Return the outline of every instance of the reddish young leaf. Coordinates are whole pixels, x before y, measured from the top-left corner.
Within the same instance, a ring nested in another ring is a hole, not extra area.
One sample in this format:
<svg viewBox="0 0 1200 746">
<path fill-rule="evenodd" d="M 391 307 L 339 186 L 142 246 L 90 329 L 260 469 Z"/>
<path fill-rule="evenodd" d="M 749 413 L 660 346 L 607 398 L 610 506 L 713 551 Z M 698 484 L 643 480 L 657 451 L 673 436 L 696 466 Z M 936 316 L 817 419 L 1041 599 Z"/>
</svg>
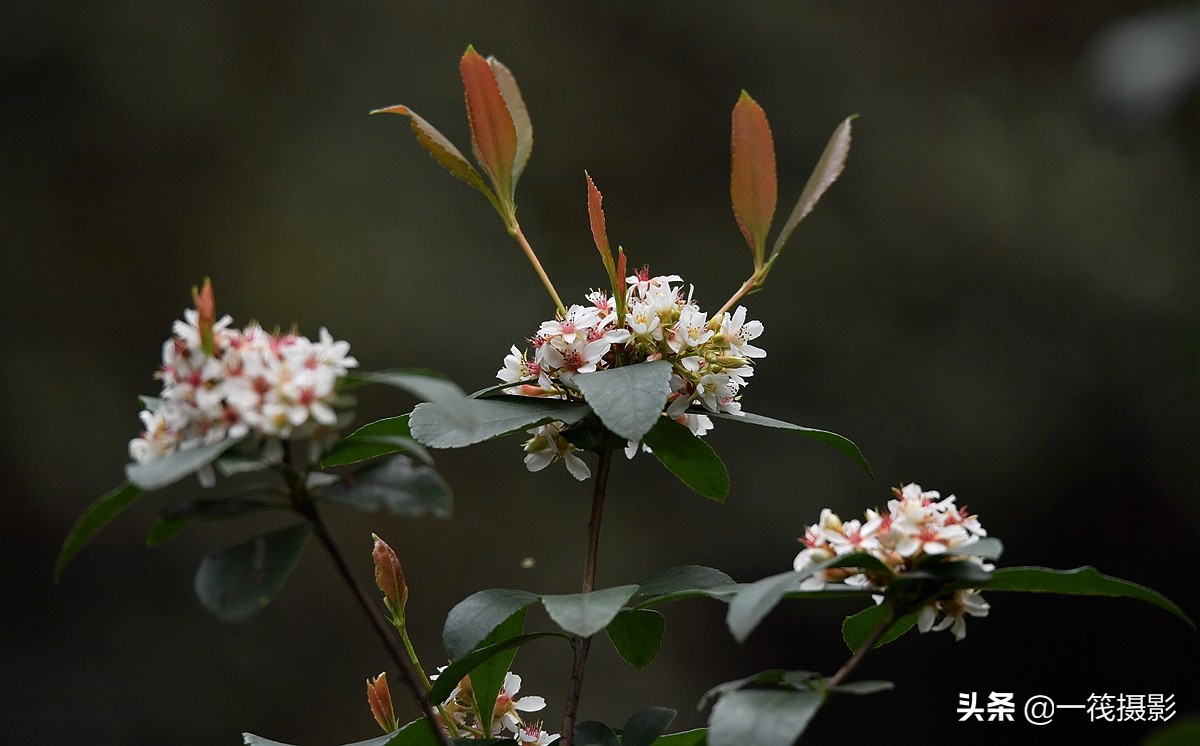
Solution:
<svg viewBox="0 0 1200 746">
<path fill-rule="evenodd" d="M 777 189 L 775 155 L 772 136 L 766 116 L 762 109 L 744 90 L 733 110 L 732 119 L 732 141 L 731 196 L 735 217 L 742 232 L 755 255 L 756 267 L 761 264 L 766 239 L 776 205 Z"/>
<path fill-rule="evenodd" d="M 492 194 L 478 173 L 460 151 L 434 127 L 413 111 L 402 105 L 373 110 L 370 114 L 387 113 L 402 115 L 408 117 L 412 128 L 419 142 L 424 146 L 434 159 L 452 174 L 491 198 Z"/>
<path fill-rule="evenodd" d="M 602 196 L 590 176 L 585 171 L 588 193 L 588 211 L 591 230 L 596 246 L 599 251 L 605 266 L 611 276 L 614 271 L 613 257 L 606 233 L 605 219 L 602 207 Z"/>
<path fill-rule="evenodd" d="M 503 201 L 511 204 L 513 167 L 516 159 L 517 137 L 512 117 L 499 88 L 491 66 L 472 47 L 468 47 L 460 62 L 460 71 L 464 86 L 466 102 L 475 154 L 481 165 L 490 176 L 498 197 Z"/>
<path fill-rule="evenodd" d="M 778 254 L 800 221 L 809 214 L 819 199 L 842 172 L 847 158 L 851 140 L 851 122 L 855 117 L 851 116 L 844 120 L 835 130 L 807 182 L 797 203 L 773 245 L 772 256 Z"/>
<path fill-rule="evenodd" d="M 507 67 L 490 55 L 487 59 L 506 105 L 512 117 L 516 134 L 516 147 L 512 178 L 514 186 L 519 179 L 531 154 L 533 135 L 530 118 L 515 78 Z"/>
</svg>

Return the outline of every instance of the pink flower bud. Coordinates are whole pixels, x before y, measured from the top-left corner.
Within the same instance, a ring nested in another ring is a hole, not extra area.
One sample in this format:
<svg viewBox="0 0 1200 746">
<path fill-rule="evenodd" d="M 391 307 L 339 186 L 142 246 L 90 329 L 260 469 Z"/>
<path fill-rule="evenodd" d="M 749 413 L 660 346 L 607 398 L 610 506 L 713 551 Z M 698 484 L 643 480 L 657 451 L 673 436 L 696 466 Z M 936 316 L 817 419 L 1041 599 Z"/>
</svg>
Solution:
<svg viewBox="0 0 1200 746">
<path fill-rule="evenodd" d="M 367 680 L 367 695 L 371 711 L 376 721 L 385 732 L 390 733 L 398 729 L 399 725 L 396 719 L 386 678 L 386 673 L 382 673 L 375 678 Z"/>
<path fill-rule="evenodd" d="M 386 604 L 393 613 L 402 614 L 408 600 L 408 589 L 401 564 L 394 550 L 377 535 L 373 534 L 374 546 L 372 554 L 375 567 L 375 577 L 378 588 L 383 592 Z"/>
<path fill-rule="evenodd" d="M 202 349 L 210 356 L 215 354 L 215 344 L 213 328 L 216 320 L 215 301 L 210 278 L 205 278 L 204 286 L 200 289 L 193 287 L 193 299 L 198 315 L 198 327 L 200 331 Z"/>
</svg>

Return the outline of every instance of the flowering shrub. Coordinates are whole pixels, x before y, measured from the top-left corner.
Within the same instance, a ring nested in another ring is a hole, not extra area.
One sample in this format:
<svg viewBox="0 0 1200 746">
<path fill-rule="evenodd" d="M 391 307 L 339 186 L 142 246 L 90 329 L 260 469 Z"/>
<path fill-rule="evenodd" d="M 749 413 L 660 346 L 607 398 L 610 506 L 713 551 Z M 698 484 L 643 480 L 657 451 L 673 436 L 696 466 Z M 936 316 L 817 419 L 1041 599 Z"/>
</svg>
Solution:
<svg viewBox="0 0 1200 746">
<path fill-rule="evenodd" d="M 336 341 L 322 326 L 318 343 L 296 333 L 268 333 L 255 323 L 241 330 L 229 328 L 233 320 L 227 315 L 215 321 L 212 285 L 207 281 L 202 291 L 195 293 L 197 309 L 186 309 L 184 320 L 174 322 L 172 337 L 163 343 L 162 364 L 157 376 L 162 382 L 162 391 L 140 414 L 145 431 L 128 445 L 132 461 L 143 464 L 173 453 L 253 435 L 262 444 L 262 459 L 273 463 L 282 459 L 282 440 L 311 439 L 313 460 L 338 438 L 339 410 L 352 406 L 354 400 L 339 392 L 338 383 L 358 364 L 345 341 Z M 210 467 L 200 471 L 205 486 L 214 484 Z"/>
<path fill-rule="evenodd" d="M 966 617 L 988 614 L 981 593 L 1021 591 L 1132 597 L 1192 622 L 1175 604 L 1149 588 L 1101 574 L 1093 568 L 996 567 L 1003 548 L 957 500 L 910 484 L 894 490 L 886 511 L 867 510 L 862 520 L 843 521 L 828 508 L 806 531 L 791 570 L 743 584 L 714 568 L 690 565 L 652 572 L 635 583 L 599 589 L 594 586 L 604 505 L 613 453 L 648 451 L 688 488 L 719 503 L 729 494 L 729 473 L 702 436 L 720 419 L 803 435 L 836 449 L 870 475 L 870 467 L 855 444 L 843 436 L 743 410 L 741 393 L 766 351 L 753 344 L 764 331 L 739 301 L 764 285 L 791 234 L 843 170 L 850 143 L 850 118 L 838 125 L 791 213 L 767 249 L 777 198 L 774 144 L 764 111 L 745 91 L 732 109 L 730 193 L 734 216 L 754 262 L 749 276 L 711 316 L 679 276 L 628 272 L 624 248 L 610 249 L 599 189 L 586 178 L 589 226 L 609 283 L 581 304 L 565 306 L 519 224 L 514 193 L 532 148 L 532 125 L 514 77 L 505 66 L 468 48 L 460 62 L 476 165 L 435 128 L 405 105 L 378 110 L 407 117 L 418 140 L 441 166 L 487 197 L 548 292 L 556 313 L 529 338 L 529 350 L 513 346 L 497 375 L 502 384 L 469 396 L 440 376 L 417 369 L 362 373 L 348 348 L 322 328 L 317 342 L 295 334 L 269 334 L 256 324 L 237 331 L 228 317 L 217 318 L 211 283 L 193 293 L 195 304 L 163 347 L 162 394 L 141 412 L 145 431 L 131 443 L 127 480 L 86 510 L 66 538 L 55 571 L 60 574 L 93 535 L 142 494 L 195 474 L 211 487 L 217 474 L 253 469 L 275 471 L 283 484 L 170 506 L 150 532 L 150 543 L 162 543 L 195 521 L 283 509 L 294 517 L 291 524 L 204 557 L 193 584 L 204 607 L 230 622 L 253 615 L 279 591 L 311 537 L 323 544 L 373 626 L 421 715 L 406 724 L 394 709 L 385 673 L 367 680 L 368 708 L 386 735 L 357 746 L 426 746 L 476 742 L 573 746 L 787 746 L 798 739 L 827 697 L 875 693 L 893 684 L 847 680 L 867 653 L 911 630 L 949 630 L 963 640 Z M 596 459 L 581 592 L 552 595 L 504 588 L 477 590 L 449 611 L 441 638 L 449 663 L 428 677 L 406 626 L 411 598 L 399 556 L 376 535 L 372 553 L 381 604 L 358 581 L 321 515 L 330 504 L 404 516 L 451 515 L 450 489 L 432 467 L 428 449 L 462 447 L 516 433 L 527 433 L 525 464 L 534 472 L 559 459 L 580 480 L 593 474 L 585 459 Z M 700 702 L 710 709 L 707 728 L 667 734 L 676 711 L 661 706 L 638 709 L 620 728 L 576 718 L 590 647 L 603 630 L 619 656 L 637 670 L 654 660 L 663 642 L 665 622 L 654 606 L 697 596 L 725 604 L 729 633 L 741 642 L 784 600 L 856 596 L 866 607 L 845 620 L 842 632 L 851 656 L 834 674 L 773 670 L 717 685 Z M 523 681 L 511 671 L 518 647 L 539 638 L 559 639 L 569 647 L 571 672 L 559 734 L 529 717 L 546 709 L 543 697 L 518 696 Z M 349 416 L 345 387 L 369 382 L 398 386 L 422 400 L 413 410 L 339 435 Z M 527 611 L 542 605 L 551 628 L 526 632 Z M 247 733 L 250 746 L 281 746 Z M 308 441 L 307 460 L 293 445 Z"/>
<path fill-rule="evenodd" d="M 602 290 L 588 294 L 589 306 L 573 305 L 562 316 L 542 323 L 537 333 L 528 340 L 534 350 L 533 357 L 513 346 L 496 376 L 506 384 L 520 384 L 516 390 L 520 395 L 584 401 L 585 397 L 574 383 L 575 376 L 626 365 L 663 360 L 671 363 L 667 405 L 663 414 L 684 425 L 697 437 L 713 429 L 711 418 L 695 410 L 740 414 L 739 391 L 753 374 L 753 359 L 767 356 L 765 351 L 750 343 L 764 332 L 762 322 L 746 320 L 746 309 L 741 305 L 731 314 L 723 311 L 710 320 L 694 301 L 692 287 L 685 295 L 678 275 L 650 277 L 647 268 L 625 279 L 627 289 L 620 304 Z M 581 480 L 591 475 L 587 467 L 574 452 L 575 448 L 563 434 L 566 423 L 555 421 L 529 432 L 535 437 L 525 443 L 525 463 L 531 471 L 540 470 L 556 459 L 562 459 L 571 473 Z M 630 440 L 625 451 L 630 458 L 635 454 L 640 442 Z"/>
</svg>

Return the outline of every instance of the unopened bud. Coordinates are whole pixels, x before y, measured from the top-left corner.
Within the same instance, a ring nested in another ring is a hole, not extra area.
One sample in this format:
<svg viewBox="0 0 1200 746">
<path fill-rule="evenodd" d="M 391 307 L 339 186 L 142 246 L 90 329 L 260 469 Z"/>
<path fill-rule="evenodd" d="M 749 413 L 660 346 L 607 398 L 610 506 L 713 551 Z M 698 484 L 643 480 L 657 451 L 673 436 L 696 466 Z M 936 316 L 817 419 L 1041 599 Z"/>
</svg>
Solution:
<svg viewBox="0 0 1200 746">
<path fill-rule="evenodd" d="M 386 678 L 386 673 L 382 673 L 375 678 L 367 680 L 367 695 L 371 711 L 376 721 L 387 734 L 397 730 L 399 726 L 394 713 L 391 697 Z"/>
<path fill-rule="evenodd" d="M 194 285 L 192 291 L 194 304 L 198 315 L 198 327 L 200 332 L 201 346 L 205 353 L 211 356 L 215 354 L 214 324 L 216 320 L 215 301 L 210 278 L 205 278 L 203 287 L 198 290 Z"/>
<path fill-rule="evenodd" d="M 374 546 L 372 554 L 375 567 L 375 577 L 377 586 L 384 594 L 385 602 L 390 610 L 395 614 L 402 615 L 408 598 L 408 589 L 401 564 L 394 550 L 377 535 L 373 534 Z"/>
<path fill-rule="evenodd" d="M 734 356 L 718 356 L 714 362 L 719 365 L 725 368 L 738 368 L 747 365 L 747 360 L 743 358 Z"/>
</svg>

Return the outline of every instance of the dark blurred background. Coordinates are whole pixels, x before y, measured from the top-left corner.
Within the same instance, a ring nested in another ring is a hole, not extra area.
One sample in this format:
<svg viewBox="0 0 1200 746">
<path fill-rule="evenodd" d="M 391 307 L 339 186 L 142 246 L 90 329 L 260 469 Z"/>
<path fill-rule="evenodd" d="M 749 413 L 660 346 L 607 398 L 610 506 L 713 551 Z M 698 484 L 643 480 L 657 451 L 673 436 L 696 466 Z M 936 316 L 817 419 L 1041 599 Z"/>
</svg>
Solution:
<svg viewBox="0 0 1200 746">
<path fill-rule="evenodd" d="M 531 270 L 482 197 L 443 172 L 416 143 L 402 118 L 366 116 L 372 108 L 404 102 L 469 149 L 457 62 L 468 43 L 503 60 L 518 77 L 536 129 L 534 156 L 517 191 L 523 225 L 564 297 L 577 300 L 604 277 L 586 226 L 584 168 L 604 191 L 610 237 L 658 273 L 682 273 L 712 310 L 745 278 L 751 263 L 728 206 L 729 112 L 743 87 L 765 107 L 774 129 L 785 215 L 832 130 L 845 115 L 859 113 L 847 171 L 793 238 L 766 291 L 748 299 L 768 353 L 743 400 L 747 409 L 850 435 L 875 467 L 874 482 L 834 451 L 804 439 L 722 423 L 708 440 L 728 462 L 734 488 L 724 506 L 691 494 L 649 458 L 617 463 L 605 522 L 599 583 L 616 586 L 673 564 L 706 563 L 746 581 L 789 569 L 802 529 L 826 506 L 852 517 L 907 480 L 959 496 L 1008 547 L 1002 564 L 1088 565 L 1152 586 L 1200 616 L 1195 577 L 1197 426 L 1200 422 L 1200 111 L 1195 94 L 1200 6 L 1112 2 L 822 3 L 6 3 L 0 31 L 0 210 L 4 221 L 1 499 L 0 743 L 237 744 L 242 729 L 305 746 L 372 737 L 363 681 L 390 663 L 325 556 L 312 546 L 275 603 L 247 623 L 220 624 L 195 602 L 190 583 L 199 558 L 278 522 L 197 525 L 166 547 L 147 548 L 143 536 L 164 506 L 202 493 L 192 480 L 144 498 L 96 538 L 55 587 L 52 562 L 76 515 L 121 479 L 127 441 L 137 433 L 137 394 L 154 394 L 159 347 L 203 276 L 213 277 L 221 313 L 346 338 L 366 370 L 419 365 L 445 371 L 469 391 L 489 384 L 506 351 L 553 311 Z M 832 703 L 813 726 L 811 743 L 1089 738 L 1094 743 L 1136 743 L 1147 724 L 1089 724 L 1084 712 L 1065 711 L 1051 727 L 956 723 L 957 692 L 1008 691 L 1082 704 L 1090 693 L 1174 693 L 1179 713 L 1198 710 L 1196 633 L 1160 610 L 1131 601 L 991 594 L 992 616 L 968 622 L 968 639 L 915 634 L 868 657 L 858 676 L 896 680 L 895 692 Z M 569 592 L 578 588 L 589 492 L 558 467 L 530 476 L 514 438 L 437 456 L 458 501 L 452 522 L 327 511 L 334 531 L 367 577 L 372 530 L 396 546 L 409 575 L 411 630 L 428 666 L 440 660 L 440 624 L 452 604 L 483 587 Z M 730 640 L 719 604 L 694 601 L 667 608 L 668 636 L 658 660 L 636 673 L 598 643 L 580 715 L 617 724 L 645 705 L 678 708 L 680 729 L 704 723 L 694 703 L 710 685 L 772 667 L 834 671 L 847 657 L 838 624 L 857 605 L 785 603 L 744 646 Z M 544 641 L 523 649 L 515 665 L 556 731 L 569 667 L 566 651 Z M 362 394 L 359 422 L 407 411 L 414 402 L 395 390 Z"/>
</svg>

